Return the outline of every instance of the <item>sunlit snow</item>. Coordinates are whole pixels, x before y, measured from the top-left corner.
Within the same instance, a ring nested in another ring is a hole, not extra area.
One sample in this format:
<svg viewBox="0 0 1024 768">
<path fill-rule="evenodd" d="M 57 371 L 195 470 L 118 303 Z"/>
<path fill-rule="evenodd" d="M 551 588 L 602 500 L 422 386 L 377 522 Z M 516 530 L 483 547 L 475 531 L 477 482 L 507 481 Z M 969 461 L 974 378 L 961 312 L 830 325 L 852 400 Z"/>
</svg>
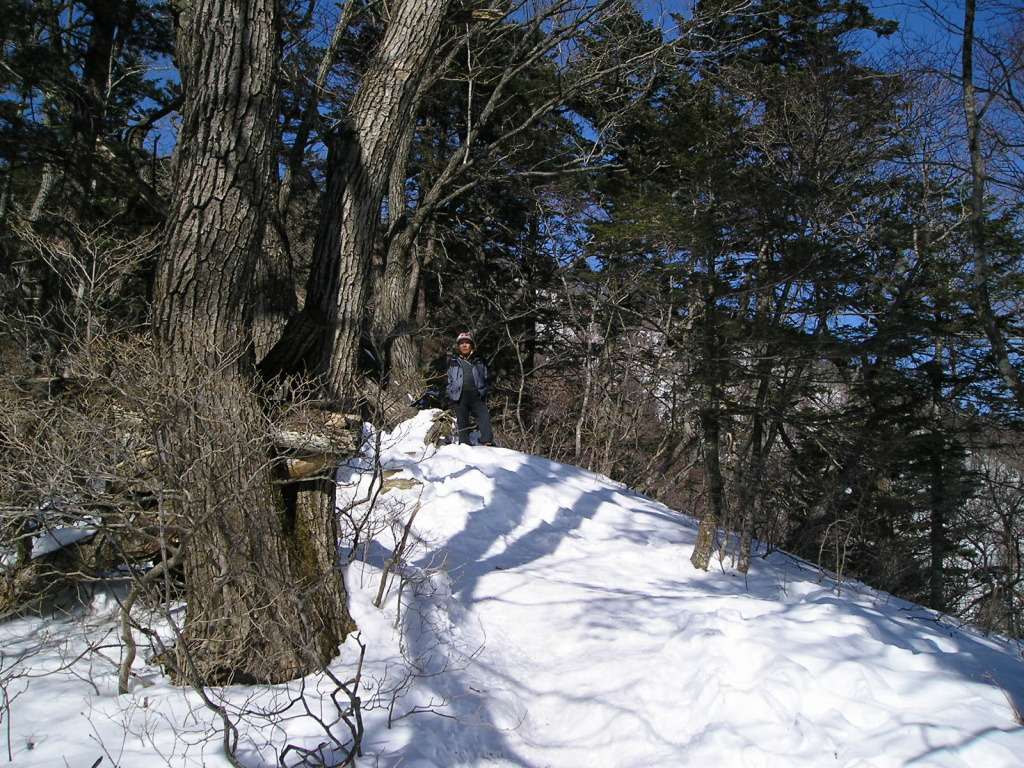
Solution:
<svg viewBox="0 0 1024 768">
<path fill-rule="evenodd" d="M 894 768 L 904 766 L 998 768 L 1024 765 L 1024 728 L 1014 718 L 1024 707 L 1024 668 L 1019 645 L 972 631 L 932 612 L 827 574 L 807 563 L 778 552 L 755 558 L 748 576 L 720 566 L 703 573 L 689 564 L 697 527 L 692 520 L 595 473 L 502 448 L 423 445 L 433 412 L 424 412 L 389 435 L 357 465 L 370 469 L 376 457 L 386 470 L 387 492 L 374 495 L 370 475 L 356 466 L 342 470 L 342 507 L 369 494 L 375 503 L 348 509 L 345 516 L 373 538 L 356 548 L 347 576 L 360 637 L 350 637 L 331 671 L 341 680 L 352 678 L 362 642 L 366 649 L 360 689 L 365 730 L 359 768 L 677 768 L 685 765 L 724 768 Z M 100 596 L 93 611 L 60 621 L 19 618 L 0 625 L 3 685 L 7 703 L 0 726 L 0 762 L 21 766 L 125 766 L 226 766 L 216 715 L 192 692 L 173 687 L 140 653 L 132 693 L 117 697 L 118 626 L 113 598 Z M 297 765 L 327 740 L 319 723 L 332 717 L 330 680 L 319 676 L 285 686 L 210 691 L 231 712 L 278 706 L 282 713 L 266 719 L 239 717 L 239 763 L 248 766 Z M 374 607 L 385 568 L 413 513 L 405 561 L 389 565 L 382 608 Z M 82 655 L 89 641 L 100 651 Z"/>
</svg>

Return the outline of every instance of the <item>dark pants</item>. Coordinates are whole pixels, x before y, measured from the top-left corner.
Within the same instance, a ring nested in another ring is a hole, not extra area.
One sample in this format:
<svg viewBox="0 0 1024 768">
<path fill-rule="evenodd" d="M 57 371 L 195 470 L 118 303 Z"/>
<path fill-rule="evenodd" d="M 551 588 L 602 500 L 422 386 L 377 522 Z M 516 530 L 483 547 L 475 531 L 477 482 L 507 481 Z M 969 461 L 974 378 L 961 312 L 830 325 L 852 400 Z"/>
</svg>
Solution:
<svg viewBox="0 0 1024 768">
<path fill-rule="evenodd" d="M 457 434 L 457 441 L 461 444 L 470 444 L 470 415 L 475 416 L 477 427 L 480 432 L 479 443 L 494 443 L 488 409 L 484 400 L 474 388 L 466 387 L 461 397 L 453 405 L 456 416 Z"/>
</svg>

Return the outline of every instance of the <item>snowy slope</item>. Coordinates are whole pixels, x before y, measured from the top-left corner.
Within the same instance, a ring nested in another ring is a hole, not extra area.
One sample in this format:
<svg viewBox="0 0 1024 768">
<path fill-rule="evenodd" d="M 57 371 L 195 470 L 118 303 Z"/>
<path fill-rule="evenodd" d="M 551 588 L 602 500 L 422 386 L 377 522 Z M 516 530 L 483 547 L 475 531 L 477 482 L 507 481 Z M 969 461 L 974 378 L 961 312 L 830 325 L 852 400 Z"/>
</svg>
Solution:
<svg viewBox="0 0 1024 768">
<path fill-rule="evenodd" d="M 415 560 L 422 567 L 445 561 L 449 581 L 435 578 L 434 601 L 447 618 L 442 639 L 461 653 L 444 678 L 451 713 L 467 723 L 490 723 L 491 729 L 451 725 L 437 744 L 432 723 L 410 723 L 406 743 L 396 747 L 393 734 L 385 734 L 379 748 L 392 757 L 383 764 L 410 766 L 503 765 L 548 766 L 848 766 L 1024 766 L 1024 730 L 1015 722 L 1007 696 L 1024 705 L 1024 664 L 1016 647 L 955 628 L 930 612 L 857 585 L 839 585 L 803 562 L 779 554 L 756 560 L 748 577 L 720 569 L 699 573 L 688 563 L 697 530 L 692 521 L 601 476 L 500 448 L 448 446 L 417 461 L 400 450 L 416 444 L 414 422 L 409 440 L 381 457 L 424 485 L 395 494 L 420 505 L 415 521 L 421 548 Z M 421 632 L 424 621 L 409 618 L 406 631 Z"/>
<path fill-rule="evenodd" d="M 959 628 L 930 612 L 852 583 L 838 583 L 802 561 L 778 553 L 756 559 L 747 577 L 722 568 L 699 572 L 688 563 L 696 532 L 692 521 L 599 475 L 501 448 L 423 446 L 429 411 L 382 438 L 376 458 L 388 471 L 388 491 L 378 495 L 368 472 L 375 457 L 341 473 L 343 504 L 370 496 L 375 500 L 345 510 L 366 541 L 354 553 L 347 577 L 361 633 L 347 642 L 333 671 L 342 679 L 353 673 L 361 641 L 366 647 L 361 690 L 365 731 L 360 768 L 643 768 L 715 765 L 721 768 L 940 766 L 950 768 L 1024 767 L 1024 729 L 1014 719 L 1014 707 L 1024 710 L 1024 666 L 1018 646 Z M 213 729 L 217 721 L 192 692 L 177 690 L 138 660 L 139 683 L 129 696 L 116 697 L 116 645 L 65 673 L 30 680 L 11 674 L 13 648 L 36 649 L 41 632 L 65 639 L 64 659 L 75 653 L 86 630 L 99 637 L 115 628 L 102 607 L 85 622 L 10 622 L 0 630 L 9 695 L 18 692 L 4 721 L 14 766 L 89 766 L 102 755 L 107 766 L 227 766 Z M 268 726 L 242 718 L 240 758 L 244 765 L 276 765 L 286 744 L 315 747 L 324 740 L 303 709 L 294 708 Z M 215 692 L 229 709 L 279 703 L 302 690 L 307 704 L 332 687 L 320 678 L 257 691 L 241 688 Z M 53 668 L 60 657 L 48 647 L 23 661 L 21 670 Z M 385 569 L 411 517 L 404 561 Z M 373 606 L 383 578 L 387 587 L 381 608 Z"/>
</svg>

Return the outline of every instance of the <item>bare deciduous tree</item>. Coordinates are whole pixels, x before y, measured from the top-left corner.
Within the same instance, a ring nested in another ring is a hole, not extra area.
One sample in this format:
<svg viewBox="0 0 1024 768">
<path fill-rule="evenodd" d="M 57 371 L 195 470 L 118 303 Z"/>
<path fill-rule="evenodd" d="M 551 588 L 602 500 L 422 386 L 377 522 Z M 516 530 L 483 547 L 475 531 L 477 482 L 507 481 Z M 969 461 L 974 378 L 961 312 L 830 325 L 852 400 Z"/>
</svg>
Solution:
<svg viewBox="0 0 1024 768">
<path fill-rule="evenodd" d="M 451 0 L 404 0 L 392 8 L 385 34 L 360 81 L 343 123 L 328 139 L 328 179 L 303 310 L 289 322 L 279 343 L 268 354 L 261 365 L 268 376 L 305 370 L 320 377 L 331 399 L 352 400 L 355 394 L 358 364 L 369 286 L 372 250 L 380 222 L 381 207 L 397 151 L 415 114 L 420 86 L 435 53 Z"/>
<path fill-rule="evenodd" d="M 163 498 L 167 518 L 184 531 L 185 565 L 189 609 L 181 643 L 175 648 L 176 667 L 190 678 L 227 681 L 282 681 L 321 667 L 333 656 L 352 623 L 347 612 L 345 589 L 336 554 L 336 522 L 332 511 L 321 504 L 289 504 L 275 485 L 271 442 L 258 393 L 252 347 L 252 281 L 270 211 L 277 202 L 276 158 L 278 6 L 273 0 L 205 0 L 179 8 L 178 59 L 186 98 L 175 163 L 175 191 L 157 279 L 155 329 L 159 354 L 177 387 L 166 393 L 166 431 L 162 438 L 163 470 L 180 481 L 180 492 Z"/>
</svg>

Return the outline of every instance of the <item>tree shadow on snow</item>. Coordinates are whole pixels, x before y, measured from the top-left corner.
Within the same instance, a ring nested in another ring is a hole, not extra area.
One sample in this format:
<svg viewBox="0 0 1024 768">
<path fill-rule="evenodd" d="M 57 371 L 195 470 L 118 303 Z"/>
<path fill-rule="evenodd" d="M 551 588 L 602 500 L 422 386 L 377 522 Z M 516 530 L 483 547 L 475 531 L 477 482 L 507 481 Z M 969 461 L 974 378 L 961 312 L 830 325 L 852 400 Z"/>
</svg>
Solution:
<svg viewBox="0 0 1024 768">
<path fill-rule="evenodd" d="M 528 470 L 491 467 L 487 477 L 493 484 L 495 497 L 470 514 L 466 526 L 443 546 L 422 560 L 424 564 L 441 554 L 448 563 L 448 571 L 453 583 L 453 591 L 462 605 L 468 608 L 475 602 L 478 583 L 483 576 L 496 570 L 511 570 L 524 567 L 554 553 L 565 539 L 574 535 L 586 519 L 592 519 L 603 504 L 619 504 L 624 492 L 605 487 L 581 491 L 571 508 L 557 503 L 553 493 L 550 513 L 530 530 L 510 538 L 523 524 L 526 510 L 537 502 L 534 497 L 557 488 L 564 494 L 565 478 L 554 474 L 547 475 L 533 468 Z"/>
<path fill-rule="evenodd" d="M 627 492 L 598 486 L 592 491 L 581 489 L 571 508 L 560 505 L 557 500 L 565 494 L 565 477 L 530 466 L 515 468 L 489 467 L 485 475 L 492 494 L 481 493 L 481 506 L 469 514 L 465 527 L 445 543 L 421 556 L 416 564 L 425 569 L 444 561 L 451 589 L 448 609 L 459 614 L 472 608 L 481 577 L 494 571 L 521 568 L 555 552 L 561 542 L 578 530 L 583 521 L 593 517 L 603 503 L 618 503 Z M 481 674 L 492 688 L 501 679 L 481 660 L 469 657 L 461 670 L 456 662 L 441 674 L 423 676 L 417 685 L 428 687 L 437 701 L 448 701 L 444 718 L 414 715 L 407 719 L 416 732 L 402 752 L 403 765 L 446 766 L 444 755 L 457 755 L 464 764 L 472 756 L 500 766 L 530 768 L 533 764 L 517 754 L 504 729 L 492 725 L 498 722 L 510 723 L 508 730 L 514 730 L 526 713 L 495 712 L 497 706 L 509 707 L 509 700 L 499 704 L 487 691 L 477 690 Z M 551 496 L 551 512 L 531 529 L 510 538 L 524 523 L 527 509 L 538 503 L 537 493 Z M 410 649 L 433 639 L 406 636 Z M 411 622 L 407 628 L 416 632 L 420 622 Z"/>
</svg>

